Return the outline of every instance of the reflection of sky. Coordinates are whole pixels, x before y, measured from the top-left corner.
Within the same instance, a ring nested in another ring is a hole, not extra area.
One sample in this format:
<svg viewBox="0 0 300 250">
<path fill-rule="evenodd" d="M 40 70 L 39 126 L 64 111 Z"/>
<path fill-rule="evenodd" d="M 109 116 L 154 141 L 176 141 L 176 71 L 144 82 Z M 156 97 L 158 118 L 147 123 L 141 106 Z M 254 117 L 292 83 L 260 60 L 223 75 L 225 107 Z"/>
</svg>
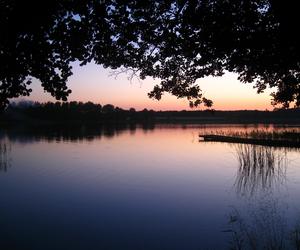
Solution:
<svg viewBox="0 0 300 250">
<path fill-rule="evenodd" d="M 238 167 L 235 151 L 230 145 L 219 143 L 198 143 L 198 135 L 203 128 L 194 126 L 189 128 L 157 128 L 147 131 L 137 129 L 134 134 L 127 131 L 109 138 L 103 137 L 90 141 L 83 140 L 79 142 L 65 141 L 40 141 L 24 144 L 17 141 L 12 142 L 12 165 L 4 175 L 0 175 L 0 189 L 1 203 L 0 208 L 1 220 L 0 235 L 7 237 L 19 237 L 19 244 L 30 244 L 30 239 L 36 239 L 36 245 L 42 243 L 53 249 L 58 245 L 68 244 L 73 241 L 72 249 L 222 249 L 227 236 L 221 230 L 226 229 L 227 217 L 232 205 L 237 207 L 245 201 L 236 195 L 234 183 Z M 292 190 L 287 200 L 293 200 L 292 206 L 299 207 L 299 189 L 293 189 L 299 181 L 299 158 L 293 158 L 292 168 L 288 169 L 287 177 Z M 214 130 L 213 126 L 207 126 L 204 131 Z M 235 126 L 230 126 L 229 130 L 234 130 Z M 95 248 L 94 242 L 101 244 Z M 228 128 L 219 126 L 223 131 Z M 292 156 L 297 157 L 293 152 Z"/>
<path fill-rule="evenodd" d="M 67 240 L 72 240 L 77 243 L 71 249 L 87 249 L 80 247 L 80 242 L 89 246 L 102 241 L 106 247 L 98 249 L 196 249 L 206 244 L 213 231 L 223 238 L 220 230 L 225 211 L 213 209 L 223 206 L 226 193 L 231 186 L 230 179 L 234 168 L 226 158 L 226 149 L 220 145 L 209 145 L 199 144 L 197 140 L 198 129 L 159 129 L 152 131 L 137 130 L 133 136 L 129 131 L 112 138 L 104 138 L 79 143 L 65 142 L 38 142 L 30 144 L 14 143 L 12 154 L 14 163 L 5 176 L 0 176 L 0 195 L 2 199 L 0 210 L 3 219 L 0 224 L 9 227 L 4 233 L 0 226 L 1 235 L 5 236 L 9 233 L 14 237 L 18 234 L 20 244 L 25 244 L 28 239 L 39 239 L 50 248 L 54 249 L 55 243 L 68 244 Z M 221 153 L 219 158 L 212 157 L 216 148 Z M 226 172 L 221 171 L 223 167 L 230 169 Z M 47 232 L 52 234 L 48 240 Z M 97 249 L 95 245 L 88 249 Z"/>
<path fill-rule="evenodd" d="M 149 78 L 141 82 L 136 79 L 131 82 L 125 74 L 120 74 L 115 80 L 115 76 L 110 76 L 111 70 L 103 68 L 94 64 L 89 64 L 81 68 L 77 63 L 73 63 L 73 70 L 74 74 L 69 80 L 68 85 L 72 90 L 69 100 L 84 101 L 91 101 L 103 104 L 110 103 L 123 108 L 128 108 L 133 107 L 139 110 L 145 108 L 157 110 L 176 110 L 189 109 L 186 99 L 178 99 L 175 97 L 167 94 L 159 101 L 149 99 L 147 94 L 159 80 L 153 80 Z M 258 95 L 252 84 L 243 84 L 237 80 L 237 74 L 228 73 L 221 77 L 216 78 L 212 77 L 197 80 L 205 96 L 213 100 L 215 109 L 225 110 L 248 109 L 272 109 L 269 96 L 270 90 L 263 94 Z M 45 94 L 37 81 L 34 81 L 31 99 L 39 101 L 56 101 L 49 94 Z"/>
</svg>

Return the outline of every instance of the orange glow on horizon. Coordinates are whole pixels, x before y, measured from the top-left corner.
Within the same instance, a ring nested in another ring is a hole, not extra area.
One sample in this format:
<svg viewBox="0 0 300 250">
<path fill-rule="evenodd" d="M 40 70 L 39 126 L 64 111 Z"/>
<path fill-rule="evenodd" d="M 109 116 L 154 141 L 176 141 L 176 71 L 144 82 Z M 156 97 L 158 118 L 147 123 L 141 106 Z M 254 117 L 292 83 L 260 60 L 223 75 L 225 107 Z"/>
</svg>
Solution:
<svg viewBox="0 0 300 250">
<path fill-rule="evenodd" d="M 74 74 L 69 78 L 68 85 L 72 91 L 68 101 L 82 101 L 84 102 L 91 101 L 95 103 L 105 104 L 109 103 L 124 109 L 128 109 L 132 107 L 137 110 L 141 110 L 145 108 L 152 109 L 157 111 L 162 110 L 192 110 L 207 109 L 202 105 L 198 108 L 190 109 L 187 99 L 179 99 L 169 94 L 165 94 L 160 101 L 149 99 L 147 93 L 152 90 L 153 86 L 160 81 L 156 79 L 154 80 L 149 78 L 141 82 L 137 80 L 129 81 L 127 75 L 120 75 L 116 78 L 109 75 L 110 71 L 94 64 L 90 64 L 81 68 L 77 64 L 73 64 L 73 70 Z M 251 84 L 244 84 L 238 81 L 236 75 L 231 73 L 227 73 L 222 77 L 209 77 L 201 79 L 197 81 L 203 91 L 203 95 L 209 99 L 213 100 L 214 104 L 212 108 L 216 110 L 252 110 L 256 109 L 258 110 L 273 109 L 270 95 L 271 89 L 262 94 L 257 94 Z M 28 99 L 41 102 L 52 101 L 57 101 L 49 94 L 44 92 L 37 80 L 35 80 L 32 87 L 33 91 L 32 95 Z"/>
</svg>

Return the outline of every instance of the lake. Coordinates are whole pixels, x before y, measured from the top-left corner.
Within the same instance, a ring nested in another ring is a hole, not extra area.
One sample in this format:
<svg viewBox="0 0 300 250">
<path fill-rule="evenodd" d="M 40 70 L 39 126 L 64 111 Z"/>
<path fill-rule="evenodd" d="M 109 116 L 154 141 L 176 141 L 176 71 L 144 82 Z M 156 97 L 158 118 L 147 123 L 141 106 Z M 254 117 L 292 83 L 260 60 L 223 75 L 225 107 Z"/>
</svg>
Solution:
<svg viewBox="0 0 300 250">
<path fill-rule="evenodd" d="M 67 126 L 58 125 L 49 127 L 13 128 L 2 128 L 0 134 L 0 249 L 86 249 L 90 250 L 157 249 L 165 250 L 173 249 L 262 249 L 266 246 L 275 246 L 271 249 L 296 249 L 300 236 L 300 150 L 293 148 L 279 148 L 260 146 L 199 141 L 198 134 L 206 134 L 216 131 L 235 131 L 300 129 L 296 127 L 273 125 L 164 125 L 129 126 Z"/>
</svg>

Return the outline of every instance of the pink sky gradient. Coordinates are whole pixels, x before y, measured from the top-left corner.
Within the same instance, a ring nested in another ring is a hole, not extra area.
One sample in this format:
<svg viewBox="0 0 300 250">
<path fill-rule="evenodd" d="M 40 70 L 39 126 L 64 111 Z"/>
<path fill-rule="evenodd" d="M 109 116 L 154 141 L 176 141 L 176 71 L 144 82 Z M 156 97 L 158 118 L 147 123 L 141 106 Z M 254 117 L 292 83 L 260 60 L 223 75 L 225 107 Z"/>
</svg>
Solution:
<svg viewBox="0 0 300 250">
<path fill-rule="evenodd" d="M 127 75 L 123 74 L 116 76 L 110 76 L 112 70 L 101 67 L 92 63 L 85 66 L 81 67 L 76 63 L 73 63 L 73 70 L 74 74 L 70 78 L 67 85 L 72 89 L 72 93 L 69 98 L 69 101 L 91 101 L 96 103 L 105 104 L 110 103 L 116 106 L 126 109 L 133 107 L 139 111 L 144 108 L 158 110 L 189 110 L 187 99 L 179 99 L 168 94 L 164 95 L 161 101 L 152 100 L 148 98 L 147 94 L 159 80 L 154 80 L 149 78 L 143 81 L 136 79 L 130 81 Z M 252 84 L 243 84 L 237 80 L 237 75 L 231 73 L 227 73 L 221 77 L 209 77 L 197 80 L 205 96 L 213 100 L 214 104 L 213 108 L 217 110 L 241 110 L 245 109 L 272 110 L 270 93 L 271 89 L 262 94 L 257 94 Z M 55 98 L 51 97 L 50 94 L 44 92 L 37 80 L 34 80 L 32 87 L 34 92 L 28 99 L 41 102 L 50 101 L 55 101 Z M 205 109 L 202 105 L 199 109 Z"/>
</svg>

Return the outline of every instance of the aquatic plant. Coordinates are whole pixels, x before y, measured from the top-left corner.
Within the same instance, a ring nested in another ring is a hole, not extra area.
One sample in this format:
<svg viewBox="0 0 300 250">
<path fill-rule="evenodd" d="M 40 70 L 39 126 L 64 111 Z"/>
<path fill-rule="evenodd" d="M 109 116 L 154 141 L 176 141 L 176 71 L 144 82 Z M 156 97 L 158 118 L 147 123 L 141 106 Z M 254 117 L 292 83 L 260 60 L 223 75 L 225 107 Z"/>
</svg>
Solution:
<svg viewBox="0 0 300 250">
<path fill-rule="evenodd" d="M 248 194 L 252 195 L 256 190 L 272 188 L 275 184 L 284 182 L 286 174 L 287 158 L 285 150 L 277 149 L 277 150 L 271 147 L 247 144 L 236 144 L 235 147 L 237 159 L 239 164 L 235 184 L 238 193 L 245 195 Z"/>
</svg>

